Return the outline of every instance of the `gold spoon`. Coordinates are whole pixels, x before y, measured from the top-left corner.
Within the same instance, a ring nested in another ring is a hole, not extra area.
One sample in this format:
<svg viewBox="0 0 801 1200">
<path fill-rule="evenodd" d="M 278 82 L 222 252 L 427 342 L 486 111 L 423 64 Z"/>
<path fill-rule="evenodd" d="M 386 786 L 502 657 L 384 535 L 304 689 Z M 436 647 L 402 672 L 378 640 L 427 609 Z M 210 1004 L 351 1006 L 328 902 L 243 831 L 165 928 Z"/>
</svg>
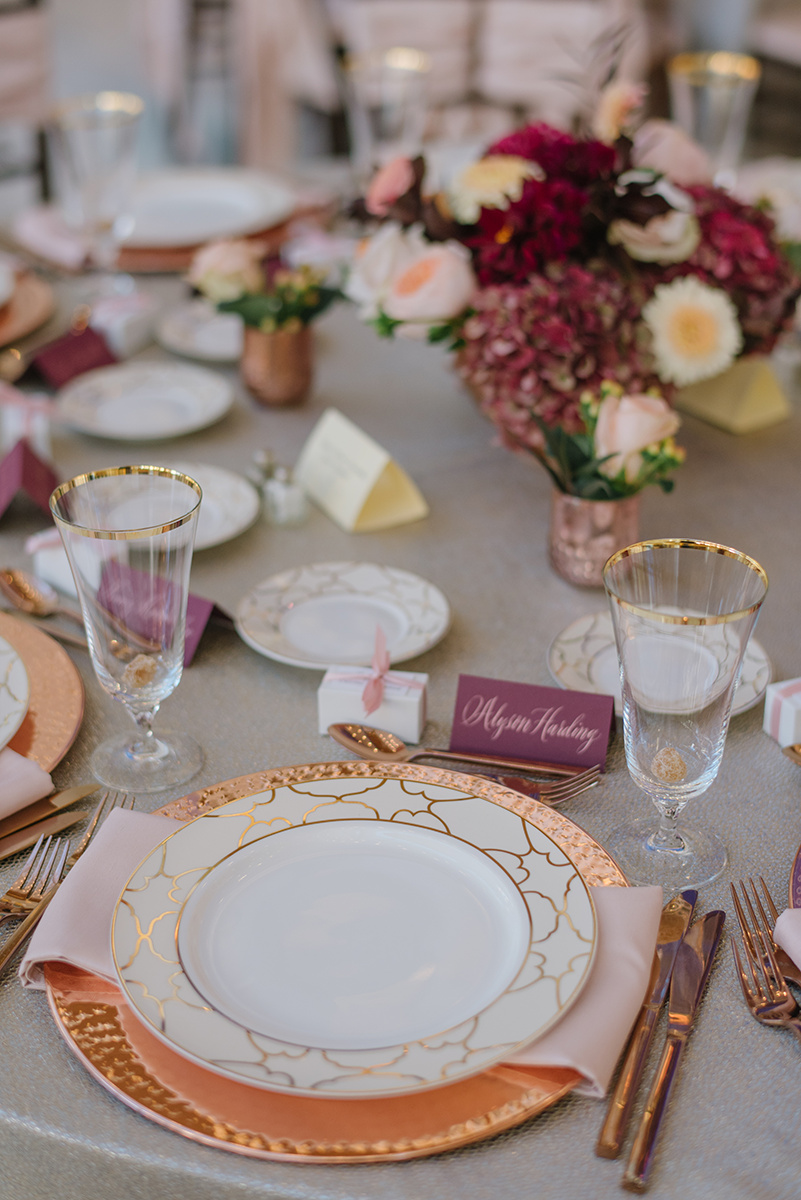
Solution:
<svg viewBox="0 0 801 1200">
<path fill-rule="evenodd" d="M 83 627 L 83 620 L 81 614 L 73 609 L 60 603 L 56 591 L 49 584 L 25 571 L 17 568 L 6 567 L 0 569 L 0 592 L 23 612 L 39 617 L 59 614 L 71 617 Z"/>
<path fill-rule="evenodd" d="M 489 755 L 472 754 L 422 747 L 409 747 L 397 736 L 387 731 L 359 724 L 339 723 L 328 726 L 328 734 L 342 746 L 366 760 L 382 762 L 408 762 L 418 758 L 429 757 L 464 763 L 471 763 L 561 777 L 570 777 L 583 773 L 586 768 L 528 760 L 506 759 Z"/>
</svg>

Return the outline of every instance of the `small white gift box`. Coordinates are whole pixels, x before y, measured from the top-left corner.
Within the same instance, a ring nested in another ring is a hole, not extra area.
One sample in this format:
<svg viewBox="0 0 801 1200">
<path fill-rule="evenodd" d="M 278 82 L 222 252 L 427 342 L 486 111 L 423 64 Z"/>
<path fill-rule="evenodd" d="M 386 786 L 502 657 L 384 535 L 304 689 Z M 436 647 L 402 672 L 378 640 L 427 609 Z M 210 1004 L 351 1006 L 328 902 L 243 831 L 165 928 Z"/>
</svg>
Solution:
<svg viewBox="0 0 801 1200">
<path fill-rule="evenodd" d="M 330 724 L 348 722 L 369 724 L 395 734 L 405 741 L 419 742 L 426 718 L 426 693 L 428 674 L 396 671 L 387 671 L 383 677 L 383 696 L 378 707 L 370 712 L 366 711 L 363 695 L 365 688 L 373 673 L 370 667 L 332 666 L 327 671 L 318 689 L 318 725 L 320 734 L 325 734 Z"/>
<path fill-rule="evenodd" d="M 763 729 L 783 747 L 801 741 L 801 678 L 769 684 L 766 690 L 763 723 Z"/>
</svg>

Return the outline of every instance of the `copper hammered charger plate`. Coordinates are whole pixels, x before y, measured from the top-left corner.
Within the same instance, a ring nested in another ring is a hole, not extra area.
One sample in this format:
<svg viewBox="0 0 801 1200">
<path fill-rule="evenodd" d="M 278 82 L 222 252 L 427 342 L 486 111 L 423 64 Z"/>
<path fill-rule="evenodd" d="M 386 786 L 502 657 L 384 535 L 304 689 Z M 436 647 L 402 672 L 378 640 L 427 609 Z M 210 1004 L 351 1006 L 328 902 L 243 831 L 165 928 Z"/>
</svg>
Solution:
<svg viewBox="0 0 801 1200">
<path fill-rule="evenodd" d="M 49 284 L 35 274 L 27 273 L 19 278 L 12 297 L 0 313 L 0 346 L 6 346 L 11 342 L 24 337 L 38 328 L 48 320 L 55 310 L 55 300 L 53 291 Z"/>
<path fill-rule="evenodd" d="M 0 635 L 17 651 L 27 670 L 30 686 L 28 709 L 21 724 L 8 746 L 18 753 L 36 762 L 49 773 L 63 758 L 73 743 L 80 728 L 84 710 L 84 688 L 79 672 L 64 649 L 46 633 L 18 618 L 0 612 Z"/>
<path fill-rule="evenodd" d="M 79 1060 L 106 1089 L 139 1114 L 196 1141 L 258 1158 L 320 1163 L 392 1161 L 420 1157 L 474 1143 L 519 1124 L 555 1103 L 574 1087 L 580 1077 L 572 1070 L 513 1067 L 501 1064 L 472 1077 L 426 1091 L 381 1098 L 343 1100 L 284 1094 L 219 1076 L 181 1056 L 147 1030 L 126 1003 L 122 993 L 114 984 L 84 972 L 50 963 L 46 969 L 49 1000 L 58 1028 Z M 626 885 L 618 866 L 591 837 L 562 814 L 496 784 L 442 769 L 405 764 L 380 766 L 383 777 L 462 788 L 520 814 L 548 835 L 570 857 L 586 885 Z M 239 777 L 192 794 L 159 810 L 165 815 L 186 821 L 229 801 L 276 787 L 329 778 L 375 778 L 377 766 L 358 761 L 297 766 Z"/>
</svg>

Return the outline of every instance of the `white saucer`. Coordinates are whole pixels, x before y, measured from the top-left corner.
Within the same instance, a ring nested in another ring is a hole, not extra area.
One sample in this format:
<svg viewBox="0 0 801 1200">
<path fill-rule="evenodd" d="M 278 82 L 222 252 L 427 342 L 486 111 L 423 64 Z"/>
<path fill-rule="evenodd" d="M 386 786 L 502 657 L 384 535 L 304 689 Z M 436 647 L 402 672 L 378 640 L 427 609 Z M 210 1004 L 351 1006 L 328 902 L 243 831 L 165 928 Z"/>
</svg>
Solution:
<svg viewBox="0 0 801 1200">
<path fill-rule="evenodd" d="M 567 689 L 614 696 L 616 712 L 620 715 L 622 708 L 618 658 L 610 613 L 606 611 L 583 616 L 570 624 L 557 635 L 548 650 L 548 668 L 556 682 Z M 753 638 L 746 649 L 740 680 L 732 703 L 732 715 L 737 715 L 753 707 L 763 697 L 771 676 L 771 665 L 764 650 Z"/>
<path fill-rule="evenodd" d="M 216 422 L 228 411 L 233 402 L 233 391 L 228 381 L 218 374 L 200 367 L 174 363 L 139 362 L 102 367 L 79 376 L 66 385 L 57 396 L 56 409 L 59 419 L 81 432 L 121 441 L 146 441 L 166 439 L 193 432 Z"/>
<path fill-rule="evenodd" d="M 179 461 L 169 461 L 166 465 L 191 477 L 199 483 L 203 493 L 194 548 L 200 550 L 221 544 L 236 537 L 251 526 L 259 514 L 261 501 L 258 491 L 249 481 L 234 472 L 209 464 Z"/>
<path fill-rule="evenodd" d="M 159 343 L 170 351 L 192 358 L 210 362 L 229 363 L 238 361 L 242 353 L 244 338 L 242 320 L 237 313 L 219 313 L 214 306 L 202 298 L 195 298 L 180 305 L 165 315 L 157 325 L 156 334 Z"/>
<path fill-rule="evenodd" d="M 414 657 L 433 647 L 446 633 L 450 623 L 450 608 L 442 592 L 431 583 L 405 570 L 370 563 L 330 562 L 291 569 L 265 580 L 243 598 L 236 613 L 236 628 L 243 640 L 258 652 L 282 662 L 301 667 L 324 670 L 333 664 L 370 665 L 374 652 L 376 625 L 384 630 L 391 662 L 400 662 Z"/>
</svg>

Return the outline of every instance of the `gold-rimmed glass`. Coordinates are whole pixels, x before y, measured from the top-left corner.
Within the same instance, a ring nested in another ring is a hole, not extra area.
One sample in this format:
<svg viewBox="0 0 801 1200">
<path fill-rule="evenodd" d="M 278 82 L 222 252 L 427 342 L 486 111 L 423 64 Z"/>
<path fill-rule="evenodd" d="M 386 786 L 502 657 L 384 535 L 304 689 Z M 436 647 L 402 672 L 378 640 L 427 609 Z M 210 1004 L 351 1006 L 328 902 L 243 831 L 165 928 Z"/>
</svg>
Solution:
<svg viewBox="0 0 801 1200">
<path fill-rule="evenodd" d="M 136 729 L 103 742 L 93 754 L 92 769 L 99 781 L 111 787 L 132 792 L 160 791 L 186 781 L 199 771 L 203 758 L 201 747 L 183 731 L 156 737 L 152 724 L 161 704 L 177 687 L 182 674 L 191 559 L 202 491 L 196 481 L 178 471 L 152 466 L 126 466 L 80 475 L 59 486 L 50 497 L 50 507 L 66 551 L 80 601 L 93 668 L 103 690 L 122 703 L 135 722 Z"/>
<path fill-rule="evenodd" d="M 660 884 L 670 892 L 711 882 L 726 866 L 726 850 L 715 834 L 688 824 L 680 815 L 690 800 L 707 790 L 719 772 L 741 662 L 769 584 L 764 569 L 749 555 L 716 543 L 686 539 L 664 539 L 637 543 L 614 554 L 604 567 L 604 583 L 610 605 L 620 665 L 626 759 L 631 776 L 653 801 L 659 815 L 632 820 L 614 830 L 606 844 L 633 884 Z"/>
<path fill-rule="evenodd" d="M 761 67 L 758 60 L 748 55 L 721 50 L 707 53 L 682 53 L 670 59 L 667 69 L 672 117 L 709 154 L 715 185 L 728 188 L 733 188 L 742 153 L 752 104 L 761 76 Z"/>
</svg>

